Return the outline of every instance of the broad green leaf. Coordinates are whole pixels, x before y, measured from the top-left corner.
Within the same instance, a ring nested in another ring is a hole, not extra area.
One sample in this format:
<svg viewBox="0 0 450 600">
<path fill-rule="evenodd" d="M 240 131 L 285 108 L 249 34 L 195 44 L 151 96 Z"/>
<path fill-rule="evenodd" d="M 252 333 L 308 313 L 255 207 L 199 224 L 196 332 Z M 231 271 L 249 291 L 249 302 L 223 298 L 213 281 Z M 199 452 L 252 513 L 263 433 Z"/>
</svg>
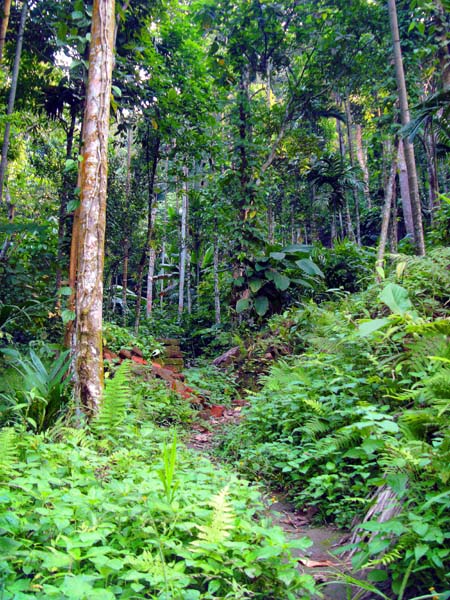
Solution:
<svg viewBox="0 0 450 600">
<path fill-rule="evenodd" d="M 379 299 L 385 304 L 386 304 L 393 313 L 403 315 L 413 308 L 406 289 L 399 285 L 394 283 L 389 283 L 379 295 Z"/>
<path fill-rule="evenodd" d="M 361 337 L 366 337 L 386 326 L 390 322 L 388 318 L 383 318 L 379 319 L 374 319 L 361 323 L 360 323 L 358 332 Z"/>
<path fill-rule="evenodd" d="M 264 280 L 260 279 L 252 278 L 254 279 L 250 279 L 249 284 L 250 289 L 253 293 L 257 293 L 265 283 Z"/>
<path fill-rule="evenodd" d="M 282 248 L 282 251 L 286 253 L 303 252 L 303 253 L 308 252 L 310 252 L 312 247 L 308 245 L 298 244 L 292 244 Z"/>
<path fill-rule="evenodd" d="M 250 299 L 246 298 L 245 299 L 241 299 L 237 302 L 236 307 L 236 311 L 239 315 L 240 314 L 251 307 L 251 303 Z"/>
<path fill-rule="evenodd" d="M 254 301 L 254 306 L 256 313 L 260 316 L 264 316 L 268 310 L 269 309 L 269 305 L 268 298 L 264 296 L 258 296 Z"/>
<path fill-rule="evenodd" d="M 297 266 L 304 272 L 309 275 L 316 275 L 324 278 L 324 275 L 320 268 L 309 258 L 306 258 L 295 261 Z"/>
<path fill-rule="evenodd" d="M 274 270 L 273 275 L 273 280 L 277 289 L 281 291 L 285 291 L 289 286 L 291 282 L 290 278 Z"/>
<path fill-rule="evenodd" d="M 270 257 L 277 261 L 279 261 L 283 260 L 286 256 L 287 255 L 283 252 L 271 252 L 270 255 Z"/>
<path fill-rule="evenodd" d="M 68 323 L 70 321 L 75 319 L 75 312 L 67 309 L 65 309 L 61 311 L 61 317 L 64 324 Z"/>
</svg>

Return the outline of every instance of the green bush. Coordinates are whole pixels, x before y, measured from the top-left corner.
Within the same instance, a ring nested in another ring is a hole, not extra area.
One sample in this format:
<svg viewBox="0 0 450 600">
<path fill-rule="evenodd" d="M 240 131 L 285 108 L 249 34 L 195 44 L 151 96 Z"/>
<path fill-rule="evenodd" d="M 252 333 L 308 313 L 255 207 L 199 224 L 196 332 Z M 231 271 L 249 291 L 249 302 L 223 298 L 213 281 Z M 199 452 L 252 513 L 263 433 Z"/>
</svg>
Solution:
<svg viewBox="0 0 450 600">
<path fill-rule="evenodd" d="M 52 442 L 36 435 L 22 435 L 19 457 L 10 456 L 9 477 L 3 480 L 0 507 L 0 576 L 3 600 L 47 599 L 71 600 L 155 598 L 166 600 L 229 598 L 281 599 L 312 598 L 315 583 L 310 575 L 300 575 L 290 554 L 292 547 L 306 548 L 310 541 L 287 542 L 281 530 L 256 517 L 260 506 L 259 492 L 227 471 L 215 469 L 210 462 L 183 448 L 161 444 L 161 437 L 171 440 L 171 433 L 164 434 L 148 424 L 139 427 L 123 424 L 120 445 L 106 447 L 102 438 L 93 438 L 87 430 L 64 428 L 62 441 Z"/>
</svg>

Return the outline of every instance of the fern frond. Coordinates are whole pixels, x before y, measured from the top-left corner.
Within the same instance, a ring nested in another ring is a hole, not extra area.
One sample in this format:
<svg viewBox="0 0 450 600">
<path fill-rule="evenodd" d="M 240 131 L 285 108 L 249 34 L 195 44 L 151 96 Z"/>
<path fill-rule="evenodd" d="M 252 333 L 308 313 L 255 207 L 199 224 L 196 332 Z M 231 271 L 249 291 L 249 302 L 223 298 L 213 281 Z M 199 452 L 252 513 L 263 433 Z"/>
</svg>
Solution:
<svg viewBox="0 0 450 600">
<path fill-rule="evenodd" d="M 3 479 L 10 475 L 14 469 L 14 465 L 18 460 L 19 453 L 17 443 L 17 435 L 13 428 L 5 428 L 0 431 L 0 479 Z"/>
<path fill-rule="evenodd" d="M 231 505 L 227 499 L 229 491 L 227 486 L 212 498 L 210 505 L 213 509 L 213 512 L 210 525 L 204 525 L 198 526 L 199 532 L 198 539 L 192 542 L 192 546 L 200 546 L 204 543 L 213 544 L 219 544 L 229 537 L 234 527 L 234 513 Z"/>
<path fill-rule="evenodd" d="M 400 560 L 404 554 L 406 549 L 414 545 L 414 536 L 410 534 L 406 534 L 400 537 L 395 547 L 378 558 L 369 561 L 363 565 L 363 569 L 369 568 L 373 568 L 380 565 L 386 567 Z"/>
<path fill-rule="evenodd" d="M 132 362 L 128 361 L 124 361 L 117 370 L 113 379 L 108 380 L 106 384 L 100 409 L 93 422 L 93 429 L 103 434 L 113 436 L 117 433 L 118 429 L 126 417 L 130 398 L 130 388 L 129 379 Z"/>
<path fill-rule="evenodd" d="M 328 433 L 332 427 L 329 420 L 323 418 L 315 415 L 307 419 L 302 427 L 297 429 L 303 433 L 303 438 L 310 438 L 314 439 L 319 436 Z"/>
</svg>

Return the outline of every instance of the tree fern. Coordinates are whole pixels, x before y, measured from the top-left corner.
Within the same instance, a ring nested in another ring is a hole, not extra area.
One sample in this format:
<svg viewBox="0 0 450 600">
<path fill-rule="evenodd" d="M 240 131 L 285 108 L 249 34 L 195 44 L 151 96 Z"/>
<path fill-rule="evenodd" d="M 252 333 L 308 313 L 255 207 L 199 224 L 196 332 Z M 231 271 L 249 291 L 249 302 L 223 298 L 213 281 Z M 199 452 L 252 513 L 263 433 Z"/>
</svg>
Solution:
<svg viewBox="0 0 450 600">
<path fill-rule="evenodd" d="M 201 546 L 205 543 L 214 545 L 219 544 L 229 537 L 234 527 L 234 513 L 231 505 L 227 499 L 229 491 L 227 486 L 211 499 L 210 505 L 213 509 L 211 524 L 198 526 L 199 532 L 198 539 L 192 542 L 193 547 Z"/>
<path fill-rule="evenodd" d="M 17 433 L 11 428 L 5 428 L 0 431 L 0 479 L 4 479 L 10 475 L 18 459 Z"/>
<path fill-rule="evenodd" d="M 113 379 L 108 380 L 106 384 L 100 409 L 93 422 L 93 429 L 98 432 L 104 435 L 108 435 L 113 437 L 117 435 L 120 426 L 127 416 L 127 409 L 129 405 L 130 391 L 129 380 L 131 365 L 131 361 L 124 361 L 117 370 Z"/>
</svg>

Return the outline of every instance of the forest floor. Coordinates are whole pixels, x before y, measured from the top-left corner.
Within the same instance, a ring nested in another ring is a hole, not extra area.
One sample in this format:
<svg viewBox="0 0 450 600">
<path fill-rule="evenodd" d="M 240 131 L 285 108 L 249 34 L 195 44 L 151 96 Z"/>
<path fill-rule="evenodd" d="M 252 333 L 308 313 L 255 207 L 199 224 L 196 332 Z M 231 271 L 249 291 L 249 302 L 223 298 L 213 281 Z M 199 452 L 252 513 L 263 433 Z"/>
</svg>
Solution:
<svg viewBox="0 0 450 600">
<path fill-rule="evenodd" d="M 308 549 L 306 557 L 304 551 L 293 550 L 293 555 L 298 557 L 298 568 L 303 573 L 308 573 L 313 576 L 317 583 L 323 583 L 322 591 L 324 600 L 343 600 L 348 599 L 347 586 L 341 583 L 335 583 L 339 573 L 343 573 L 350 570 L 350 566 L 342 562 L 334 553 L 340 545 L 345 544 L 347 533 L 331 526 L 317 526 L 312 523 L 313 511 L 300 512 L 288 501 L 287 494 L 280 491 L 275 491 L 258 482 L 261 490 L 265 508 L 265 516 L 270 518 L 273 524 L 282 528 L 287 538 L 293 540 L 308 537 L 312 540 L 312 546 Z M 218 462 L 213 450 L 220 444 L 221 435 L 230 425 L 239 422 L 242 417 L 241 410 L 246 401 L 238 400 L 232 406 L 223 410 L 223 414 L 214 416 L 206 411 L 205 418 L 202 422 L 194 424 L 192 433 L 187 444 L 190 448 L 200 452 L 214 462 Z"/>
</svg>

